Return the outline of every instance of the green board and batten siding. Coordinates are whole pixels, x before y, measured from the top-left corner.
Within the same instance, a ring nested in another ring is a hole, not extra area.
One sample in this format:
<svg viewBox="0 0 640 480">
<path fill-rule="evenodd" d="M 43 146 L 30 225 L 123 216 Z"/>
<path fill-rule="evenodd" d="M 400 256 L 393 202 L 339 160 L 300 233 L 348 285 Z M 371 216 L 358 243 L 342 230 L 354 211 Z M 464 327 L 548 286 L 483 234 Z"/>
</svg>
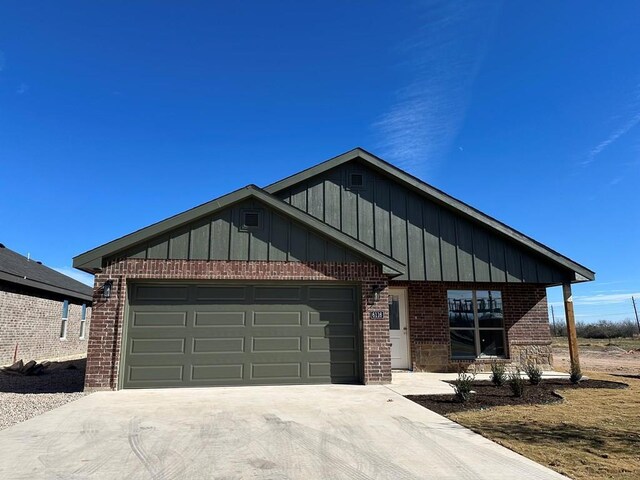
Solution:
<svg viewBox="0 0 640 480">
<path fill-rule="evenodd" d="M 148 388 L 198 386 L 330 383 L 358 383 L 361 379 L 358 288 L 352 285 L 280 284 L 134 284 L 130 286 L 127 322 L 121 379 L 123 388 Z"/>
<path fill-rule="evenodd" d="M 428 199 L 413 190 L 366 166 L 350 161 L 275 193 L 281 199 L 384 254 L 388 255 L 406 265 L 406 273 L 395 279 L 402 280 L 558 283 L 567 278 L 570 272 L 553 266 L 536 254 L 493 232 L 489 228 L 465 218 L 442 205 Z M 349 176 L 353 173 L 364 174 L 364 188 L 349 187 Z"/>
<path fill-rule="evenodd" d="M 116 255 L 117 258 L 214 260 L 295 261 L 362 262 L 362 258 L 352 251 L 306 228 L 297 222 L 274 211 L 258 200 L 247 200 L 233 205 L 221 211 L 154 238 Z M 262 215 L 262 228 L 252 231 L 244 231 L 241 227 L 241 212 L 246 209 L 260 211 Z"/>
</svg>

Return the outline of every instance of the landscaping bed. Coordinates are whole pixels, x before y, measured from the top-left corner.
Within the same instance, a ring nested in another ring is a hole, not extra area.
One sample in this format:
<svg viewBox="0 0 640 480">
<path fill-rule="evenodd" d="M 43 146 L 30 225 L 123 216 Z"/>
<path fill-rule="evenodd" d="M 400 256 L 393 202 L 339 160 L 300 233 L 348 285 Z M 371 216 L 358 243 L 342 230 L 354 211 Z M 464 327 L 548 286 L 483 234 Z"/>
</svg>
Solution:
<svg viewBox="0 0 640 480">
<path fill-rule="evenodd" d="M 467 402 L 462 402 L 457 399 L 452 390 L 452 395 L 411 395 L 407 398 L 431 410 L 443 415 L 470 410 L 480 410 L 500 406 L 549 404 L 558 402 L 562 400 L 561 391 L 567 389 L 620 389 L 629 387 L 624 383 L 591 379 L 582 381 L 577 384 L 573 384 L 567 379 L 545 379 L 537 386 L 526 384 L 522 397 L 514 396 L 509 385 L 504 385 L 499 387 L 488 381 L 477 381 L 472 383 L 474 392 Z"/>
<path fill-rule="evenodd" d="M 51 362 L 42 372 L 35 375 L 17 375 L 0 372 L 0 430 L 29 419 L 87 395 L 83 391 L 84 387 L 85 359 L 59 362 Z"/>
</svg>

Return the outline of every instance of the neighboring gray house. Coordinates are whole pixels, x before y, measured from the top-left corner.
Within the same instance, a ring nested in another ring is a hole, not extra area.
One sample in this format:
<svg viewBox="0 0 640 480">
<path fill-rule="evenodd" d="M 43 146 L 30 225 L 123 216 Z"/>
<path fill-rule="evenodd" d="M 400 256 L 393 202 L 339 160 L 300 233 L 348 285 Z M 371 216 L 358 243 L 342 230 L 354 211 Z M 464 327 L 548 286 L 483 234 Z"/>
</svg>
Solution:
<svg viewBox="0 0 640 480">
<path fill-rule="evenodd" d="M 85 386 L 90 389 L 310 383 L 389 383 L 393 368 L 423 371 L 454 371 L 461 366 L 487 367 L 491 362 L 517 363 L 534 362 L 548 369 L 552 363 L 546 296 L 548 286 L 564 285 L 568 324 L 572 332 L 571 284 L 595 279 L 592 271 L 367 152 L 358 148 L 263 188 L 248 186 L 74 257 L 74 267 L 95 274 L 93 324 L 90 335 Z"/>
<path fill-rule="evenodd" d="M 13 251 L 0 244 L 0 365 L 11 364 L 15 358 L 27 361 L 50 359 L 86 353 L 92 302 L 92 289 L 84 284 L 45 266 L 41 262 L 32 260 Z"/>
</svg>

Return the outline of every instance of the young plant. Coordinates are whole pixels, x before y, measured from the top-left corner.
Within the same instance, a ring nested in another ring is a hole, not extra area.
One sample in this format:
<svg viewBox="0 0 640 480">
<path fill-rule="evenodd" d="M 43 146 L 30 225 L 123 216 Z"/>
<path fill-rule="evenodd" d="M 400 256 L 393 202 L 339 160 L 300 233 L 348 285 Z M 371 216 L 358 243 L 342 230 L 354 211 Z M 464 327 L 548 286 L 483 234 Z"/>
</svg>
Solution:
<svg viewBox="0 0 640 480">
<path fill-rule="evenodd" d="M 506 373 L 505 364 L 494 361 L 491 365 L 491 370 L 492 374 L 491 376 L 491 380 L 495 386 L 499 387 L 505 384 L 506 378 Z"/>
<path fill-rule="evenodd" d="M 570 381 L 574 384 L 575 384 L 579 383 L 582 378 L 582 374 L 579 365 L 573 362 L 572 361 L 570 372 Z"/>
<path fill-rule="evenodd" d="M 542 378 L 542 369 L 534 363 L 528 363 L 525 367 L 525 372 L 528 378 L 531 385 L 538 385 Z"/>
<path fill-rule="evenodd" d="M 460 402 L 464 402 L 468 401 L 471 395 L 472 388 L 472 384 L 475 379 L 475 373 L 470 373 L 459 370 L 457 379 L 453 382 L 453 386 L 456 397 Z"/>
<path fill-rule="evenodd" d="M 508 383 L 511 389 L 513 396 L 518 397 L 522 397 L 524 393 L 525 385 L 525 381 L 522 377 L 518 368 L 514 372 L 509 375 L 508 379 Z"/>
</svg>

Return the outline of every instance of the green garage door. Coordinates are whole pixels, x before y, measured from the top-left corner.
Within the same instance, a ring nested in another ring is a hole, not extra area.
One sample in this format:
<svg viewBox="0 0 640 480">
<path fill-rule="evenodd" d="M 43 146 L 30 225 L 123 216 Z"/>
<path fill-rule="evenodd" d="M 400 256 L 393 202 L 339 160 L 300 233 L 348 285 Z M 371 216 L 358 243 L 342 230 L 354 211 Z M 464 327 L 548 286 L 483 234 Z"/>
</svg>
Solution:
<svg viewBox="0 0 640 480">
<path fill-rule="evenodd" d="M 129 304 L 122 374 L 124 388 L 144 388 L 227 385 L 300 384 L 319 383 L 357 383 L 360 377 L 357 288 L 353 286 L 337 285 L 294 285 L 277 283 L 256 285 L 184 284 L 133 284 L 129 292 Z"/>
</svg>

